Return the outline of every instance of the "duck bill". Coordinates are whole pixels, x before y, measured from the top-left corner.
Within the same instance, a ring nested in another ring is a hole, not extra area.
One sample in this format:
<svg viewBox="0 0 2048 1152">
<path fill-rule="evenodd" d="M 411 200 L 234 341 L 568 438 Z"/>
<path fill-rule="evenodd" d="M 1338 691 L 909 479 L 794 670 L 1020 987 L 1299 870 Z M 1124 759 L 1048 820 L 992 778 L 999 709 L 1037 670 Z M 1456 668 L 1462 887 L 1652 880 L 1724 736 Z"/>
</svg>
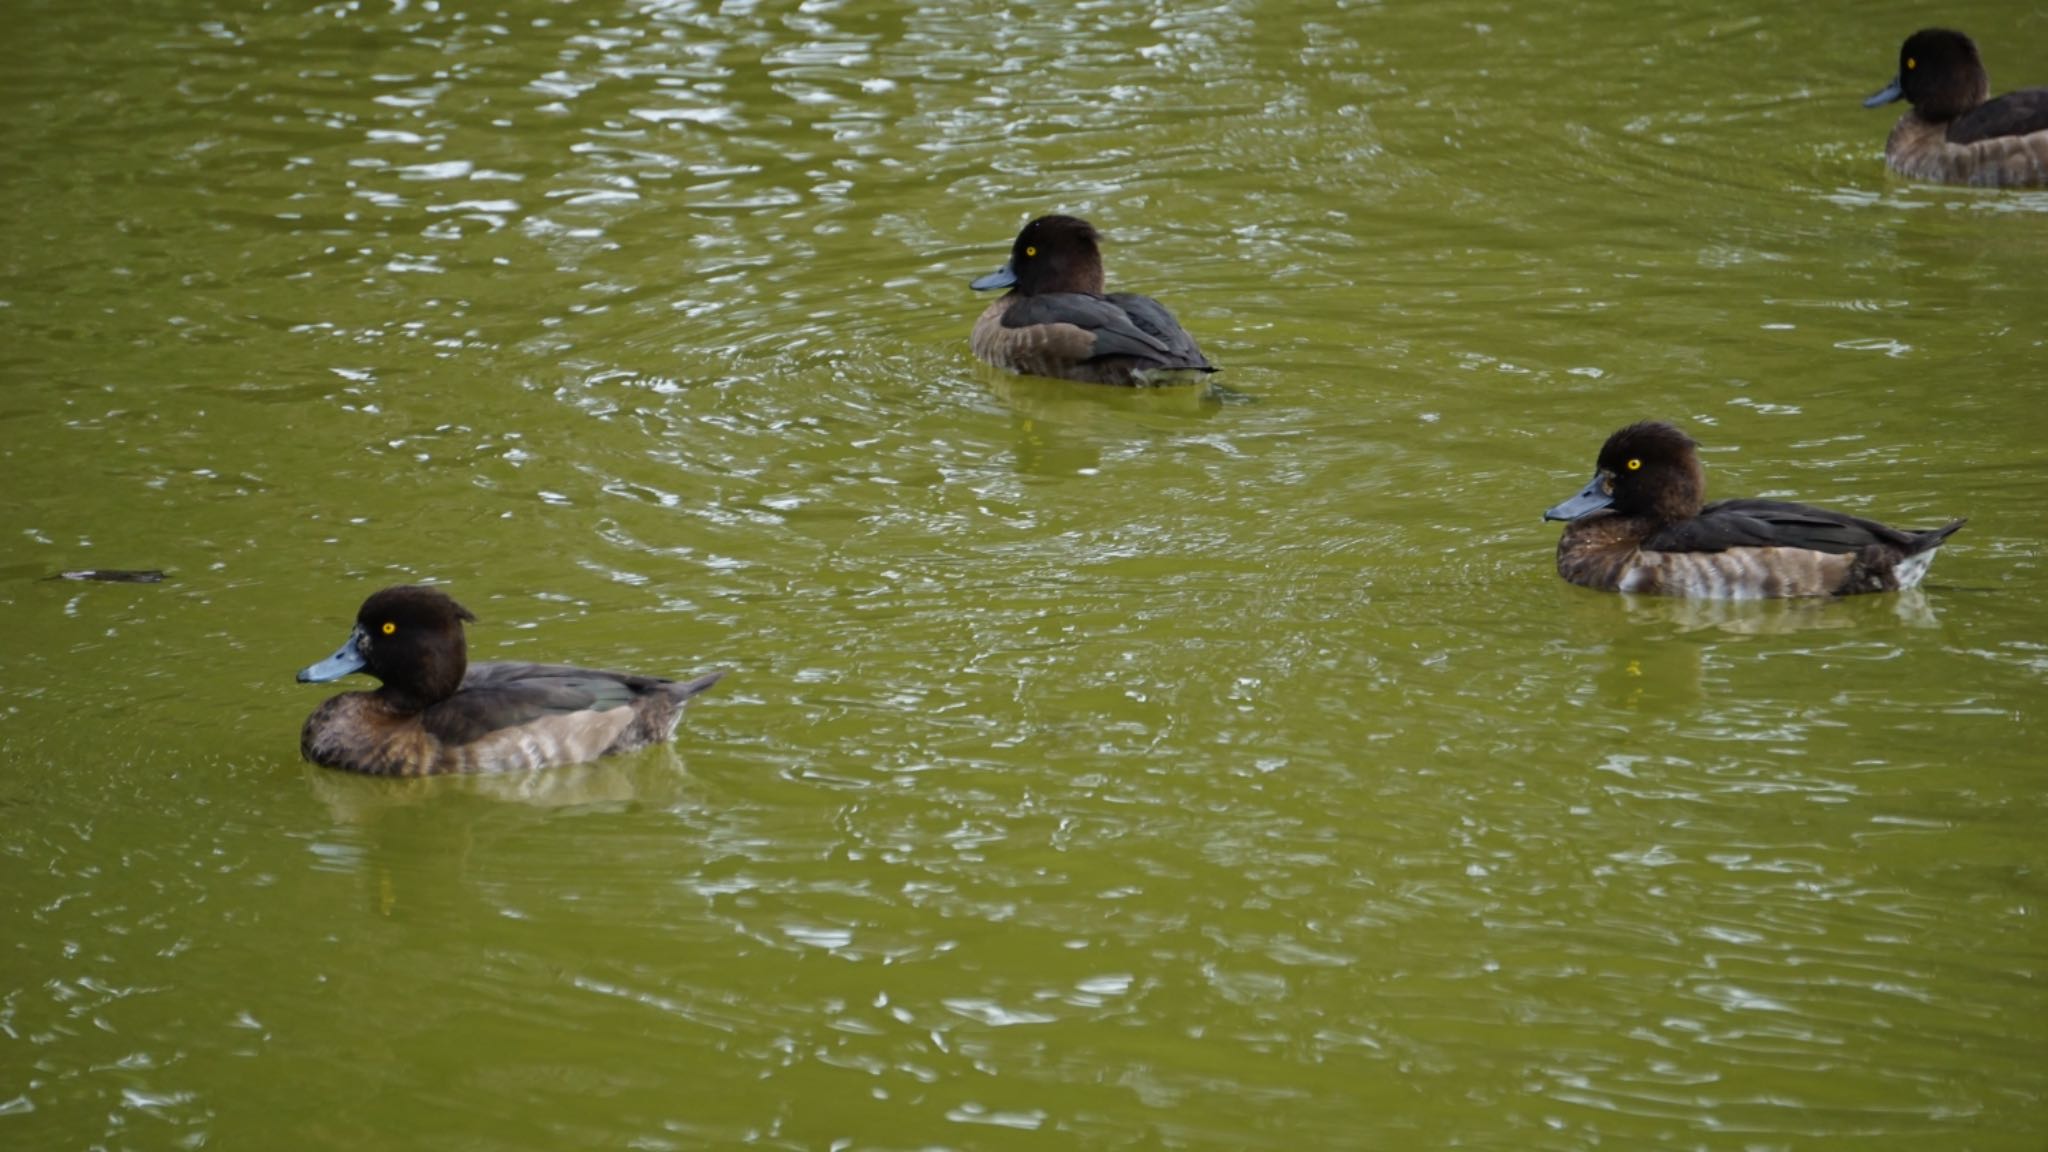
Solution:
<svg viewBox="0 0 2048 1152">
<path fill-rule="evenodd" d="M 1002 267 L 994 272 L 971 281 L 970 287 L 978 292 L 1012 287 L 1016 284 L 1017 278 L 1011 265 L 1007 263 Z"/>
<path fill-rule="evenodd" d="M 344 645 L 329 657 L 299 671 L 296 678 L 299 683 L 320 683 L 332 681 L 362 670 L 366 667 L 366 661 L 360 653 L 360 643 L 365 637 L 359 625 L 350 635 Z"/>
<path fill-rule="evenodd" d="M 1613 497 L 1604 484 L 1602 476 L 1596 473 L 1592 480 L 1575 496 L 1546 510 L 1542 518 L 1547 521 L 1572 521 L 1612 505 Z"/>
<path fill-rule="evenodd" d="M 1894 77 L 1886 87 L 1863 100 L 1863 106 L 1867 108 L 1874 108 L 1897 101 L 1905 97 L 1900 77 Z"/>
</svg>

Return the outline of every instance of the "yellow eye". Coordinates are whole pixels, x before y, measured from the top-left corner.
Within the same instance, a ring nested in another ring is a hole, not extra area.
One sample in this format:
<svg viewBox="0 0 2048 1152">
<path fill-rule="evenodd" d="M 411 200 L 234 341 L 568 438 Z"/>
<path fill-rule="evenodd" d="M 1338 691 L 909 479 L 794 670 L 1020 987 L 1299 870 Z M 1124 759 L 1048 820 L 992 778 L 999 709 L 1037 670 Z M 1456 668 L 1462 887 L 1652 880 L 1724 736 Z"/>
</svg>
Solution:
<svg viewBox="0 0 2048 1152">
<path fill-rule="evenodd" d="M 1633 471 L 1641 470 L 1641 460 L 1637 458 L 1633 458 L 1627 461 L 1626 466 L 1628 470 Z"/>
<path fill-rule="evenodd" d="M 387 622 L 382 625 L 381 630 L 383 634 L 388 636 L 394 634 L 398 627 L 392 622 Z"/>
<path fill-rule="evenodd" d="M 1917 61 L 1912 58 L 1908 58 L 1905 62 L 1905 69 L 1910 70 L 1916 69 Z"/>
<path fill-rule="evenodd" d="M 1035 257 L 1037 253 L 1035 246 L 1027 246 L 1025 250 L 1026 257 Z"/>
</svg>

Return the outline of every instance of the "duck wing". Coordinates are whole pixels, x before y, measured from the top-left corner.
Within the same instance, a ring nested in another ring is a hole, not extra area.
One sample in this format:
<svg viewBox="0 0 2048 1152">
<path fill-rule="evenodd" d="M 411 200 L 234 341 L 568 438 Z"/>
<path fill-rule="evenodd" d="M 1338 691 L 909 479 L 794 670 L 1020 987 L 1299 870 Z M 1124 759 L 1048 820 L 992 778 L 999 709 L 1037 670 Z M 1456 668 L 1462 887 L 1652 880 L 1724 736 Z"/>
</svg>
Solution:
<svg viewBox="0 0 2048 1152">
<path fill-rule="evenodd" d="M 1146 297 L 1121 294 L 1106 297 L 1082 293 L 1043 293 L 1021 297 L 1003 313 L 1002 324 L 1008 328 L 1063 325 L 1082 331 L 1090 340 L 1078 358 L 1128 357 L 1162 367 L 1208 368 L 1193 342 L 1160 304 Z M 1128 307 L 1131 301 L 1140 301 L 1144 305 L 1135 312 Z"/>
<path fill-rule="evenodd" d="M 427 709 L 420 719 L 427 731 L 451 746 L 470 743 L 495 732 L 515 728 L 547 718 L 582 712 L 604 713 L 624 706 L 670 682 L 659 679 L 566 666 L 519 663 L 488 663 L 471 665 L 457 694 Z"/>
<path fill-rule="evenodd" d="M 1830 553 L 1854 553 L 1877 543 L 1914 551 L 1918 535 L 1850 515 L 1794 503 L 1754 499 L 1736 499 L 1709 504 L 1690 520 L 1665 526 L 1642 543 L 1645 550 L 1670 552 L 1718 552 L 1741 547 L 1783 547 Z"/>
<path fill-rule="evenodd" d="M 1151 297 L 1135 294 L 1114 293 L 1106 296 L 1105 300 L 1121 309 L 1132 324 L 1163 345 L 1178 366 L 1207 369 L 1211 367 L 1194 340 L 1163 305 Z"/>
<path fill-rule="evenodd" d="M 2026 135 L 2048 129 L 2048 88 L 2034 88 L 2014 92 L 1986 102 L 1950 123 L 1945 136 L 1950 143 L 1964 145 L 1995 138 Z"/>
</svg>

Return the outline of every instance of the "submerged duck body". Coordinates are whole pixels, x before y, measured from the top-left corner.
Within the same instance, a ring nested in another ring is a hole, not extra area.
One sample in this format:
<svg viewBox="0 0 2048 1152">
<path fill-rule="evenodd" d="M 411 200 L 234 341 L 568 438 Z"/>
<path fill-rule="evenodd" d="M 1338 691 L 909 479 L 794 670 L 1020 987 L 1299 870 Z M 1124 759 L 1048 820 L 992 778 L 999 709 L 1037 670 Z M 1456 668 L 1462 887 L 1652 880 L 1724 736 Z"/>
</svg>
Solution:
<svg viewBox="0 0 2048 1152">
<path fill-rule="evenodd" d="M 1960 519 L 1933 530 L 1903 530 L 1842 513 L 1789 502 L 1740 498 L 1704 504 L 1705 476 L 1693 440 L 1669 423 L 1650 421 L 1629 425 L 1612 435 L 1601 449 L 1593 480 L 1576 496 L 1544 512 L 1544 519 L 1568 521 L 1557 550 L 1557 571 L 1568 582 L 1597 590 L 1705 598 L 1747 599 L 1841 595 L 1913 588 L 1923 579 L 1938 546 L 1966 522 Z"/>
<path fill-rule="evenodd" d="M 1097 231 L 1084 220 L 1054 214 L 1033 220 L 1019 233 L 1006 266 L 971 283 L 974 290 L 1012 289 L 984 310 L 973 330 L 970 347 L 978 358 L 998 368 L 1020 373 L 1115 385 L 1170 383 L 1217 371 L 1166 307 L 1148 296 L 1106 292 Z"/>
<path fill-rule="evenodd" d="M 1891 130 L 1885 150 L 1888 167 L 1911 179 L 1989 187 L 2048 187 L 2048 88 L 2032 88 L 1989 99 L 1990 81 L 1973 40 L 1960 32 L 1932 27 L 1915 33 L 1901 46 L 1898 73 L 1888 86 L 1864 100 L 1865 107 L 1877 107 L 1903 99 L 1912 105 Z"/>
<path fill-rule="evenodd" d="M 476 618 L 443 591 L 425 586 L 398 586 L 375 593 L 363 603 L 348 641 L 332 656 L 297 673 L 301 683 L 327 682 L 361 670 L 384 682 L 377 690 L 335 695 L 312 713 L 301 731 L 301 752 L 308 761 L 330 768 L 371 775 L 402 776 L 523 771 L 590 760 L 667 741 L 674 735 L 686 701 L 717 683 L 722 671 L 684 682 L 569 666 L 508 662 L 468 664 L 462 623 Z"/>
</svg>

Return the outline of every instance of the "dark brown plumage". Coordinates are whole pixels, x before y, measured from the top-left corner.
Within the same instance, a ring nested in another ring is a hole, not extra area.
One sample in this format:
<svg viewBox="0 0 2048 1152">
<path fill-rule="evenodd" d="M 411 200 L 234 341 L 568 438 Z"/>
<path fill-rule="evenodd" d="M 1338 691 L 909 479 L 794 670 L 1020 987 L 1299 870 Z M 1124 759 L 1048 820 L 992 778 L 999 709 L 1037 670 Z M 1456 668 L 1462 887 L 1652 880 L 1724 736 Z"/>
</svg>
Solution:
<svg viewBox="0 0 2048 1152">
<path fill-rule="evenodd" d="M 1105 294 L 1097 231 L 1084 220 L 1055 214 L 1033 220 L 1017 235 L 1009 262 L 999 271 L 973 281 L 974 289 L 1012 288 L 982 313 L 972 332 L 971 347 L 977 358 L 1009 371 L 1096 383 L 1120 384 L 1162 383 L 1216 371 L 1168 310 L 1151 297 L 1126 293 Z"/>
<path fill-rule="evenodd" d="M 1898 73 L 1889 85 L 1863 102 L 1871 108 L 1903 99 L 1911 103 L 1887 138 L 1886 156 L 1889 167 L 1913 179 L 1981 186 L 2048 187 L 2048 88 L 2027 89 L 1989 100 L 1990 80 L 1973 41 L 1961 32 L 1931 27 L 1914 33 L 1901 46 Z"/>
<path fill-rule="evenodd" d="M 334 655 L 299 672 L 300 682 L 325 682 L 362 670 L 383 681 L 378 690 L 333 696 L 310 716 L 302 729 L 301 752 L 307 760 L 327 767 L 373 775 L 417 776 L 450 773 L 519 771 L 584 761 L 665 741 L 673 736 L 686 701 L 716 683 L 722 671 L 684 682 L 566 666 L 511 662 L 468 664 L 463 624 L 476 618 L 442 590 L 425 586 L 397 586 L 375 593 L 363 603 L 348 641 Z"/>
<path fill-rule="evenodd" d="M 1646 421 L 1621 428 L 1603 444 L 1593 478 L 1578 495 L 1548 510 L 1544 518 L 1569 521 L 1556 551 L 1559 575 L 1571 583 L 1599 590 L 1711 598 L 1772 598 L 1877 592 L 1916 586 L 1924 576 L 1935 549 L 1966 522 L 1960 519 L 1933 530 L 1902 530 L 1850 515 L 1788 502 L 1740 498 L 1704 504 L 1705 477 L 1693 440 L 1668 422 Z"/>
</svg>

